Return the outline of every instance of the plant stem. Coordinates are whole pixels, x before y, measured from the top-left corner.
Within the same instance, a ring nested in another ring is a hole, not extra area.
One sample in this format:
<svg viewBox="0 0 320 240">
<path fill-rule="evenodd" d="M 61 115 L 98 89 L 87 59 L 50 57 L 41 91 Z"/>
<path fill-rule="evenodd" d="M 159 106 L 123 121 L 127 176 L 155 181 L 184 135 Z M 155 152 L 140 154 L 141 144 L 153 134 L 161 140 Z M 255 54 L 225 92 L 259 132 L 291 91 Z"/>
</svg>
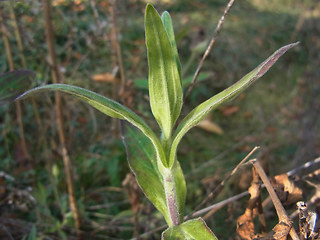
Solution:
<svg viewBox="0 0 320 240">
<path fill-rule="evenodd" d="M 169 173 L 165 174 L 164 179 L 164 186 L 167 203 L 167 205 L 169 212 L 171 223 L 171 224 L 168 223 L 169 227 L 171 225 L 179 225 L 180 223 L 180 218 L 178 210 L 177 201 L 176 189 L 175 180 L 171 170 L 169 170 Z"/>
<path fill-rule="evenodd" d="M 196 80 L 206 59 L 210 52 L 222 27 L 223 24 L 226 16 L 229 12 L 235 0 L 230 0 L 225 9 L 223 14 L 220 19 L 214 32 L 214 34 L 203 56 L 194 75 L 193 79 L 190 85 L 187 90 L 186 95 L 185 93 L 184 103 L 190 94 L 196 82 Z"/>
<path fill-rule="evenodd" d="M 81 236 L 80 231 L 81 223 L 79 211 L 77 207 L 75 194 L 73 177 L 72 172 L 72 167 L 66 145 L 66 139 L 64 129 L 64 123 L 62 111 L 62 100 L 60 92 L 55 92 L 55 104 L 57 116 L 56 120 L 58 125 L 59 138 L 62 151 L 62 155 L 66 176 L 69 198 L 70 209 L 71 209 L 75 223 L 78 237 L 80 240 Z M 49 61 L 51 65 L 51 70 L 52 78 L 54 83 L 58 83 L 62 81 L 61 74 L 59 70 L 56 58 L 56 54 L 54 44 L 54 40 L 53 29 L 51 19 L 51 15 L 50 0 L 43 0 L 45 23 L 46 37 L 49 55 Z"/>
<path fill-rule="evenodd" d="M 19 126 L 19 132 L 23 151 L 26 159 L 31 159 L 27 146 L 24 132 L 24 128 L 22 118 L 22 112 L 20 100 L 15 102 L 16 107 L 16 111 L 18 124 Z M 3 39 L 4 41 L 6 54 L 9 66 L 9 70 L 12 71 L 14 70 L 14 65 L 12 55 L 12 53 L 9 41 L 7 34 L 7 30 L 4 21 L 2 9 L 0 9 L 0 17 L 1 31 L 3 35 Z"/>
</svg>

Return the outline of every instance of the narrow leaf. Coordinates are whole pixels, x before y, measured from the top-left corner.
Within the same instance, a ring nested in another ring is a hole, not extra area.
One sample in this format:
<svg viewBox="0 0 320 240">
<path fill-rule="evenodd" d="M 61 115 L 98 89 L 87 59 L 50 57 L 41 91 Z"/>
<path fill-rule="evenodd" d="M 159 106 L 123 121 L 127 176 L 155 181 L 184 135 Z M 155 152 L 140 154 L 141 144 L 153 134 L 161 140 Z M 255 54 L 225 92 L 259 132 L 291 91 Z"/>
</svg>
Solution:
<svg viewBox="0 0 320 240">
<path fill-rule="evenodd" d="M 35 93 L 51 90 L 65 92 L 77 97 L 86 102 L 98 110 L 107 115 L 114 118 L 122 119 L 126 120 L 135 126 L 139 129 L 150 139 L 156 150 L 157 154 L 157 159 L 164 163 L 166 162 L 164 153 L 161 145 L 155 134 L 147 124 L 137 115 L 129 109 L 117 102 L 98 94 L 88 90 L 78 87 L 70 85 L 62 84 L 51 84 L 49 85 L 43 86 L 29 90 L 19 97 L 19 99 Z"/>
<path fill-rule="evenodd" d="M 179 143 L 182 138 L 191 128 L 195 126 L 203 119 L 213 110 L 217 108 L 217 107 L 233 98 L 242 92 L 258 79 L 264 75 L 279 58 L 281 56 L 288 50 L 293 47 L 299 43 L 294 43 L 285 46 L 281 48 L 274 53 L 267 59 L 257 67 L 237 82 L 228 88 L 209 99 L 198 106 L 189 113 L 181 122 L 175 132 L 173 139 L 172 146 L 170 154 L 169 163 L 171 167 L 175 160 L 177 147 Z"/>
<path fill-rule="evenodd" d="M 207 226 L 203 219 L 199 218 L 187 221 L 180 225 L 171 227 L 166 230 L 162 233 L 162 237 L 161 240 L 217 240 L 216 236 L 213 233 Z"/>
<path fill-rule="evenodd" d="M 156 152 L 154 147 L 150 140 L 131 126 L 122 122 L 122 132 L 124 143 L 126 147 L 128 163 L 136 178 L 139 185 L 147 197 L 163 215 L 168 225 L 172 225 L 167 205 L 163 178 L 158 168 L 156 157 Z M 179 188 L 177 192 L 178 207 L 181 212 L 181 216 L 183 217 L 183 210 L 186 191 L 185 182 L 180 165 L 175 166 L 175 172 L 174 176 Z"/>
<path fill-rule="evenodd" d="M 170 44 L 171 42 L 172 51 L 174 55 L 179 73 L 180 81 L 181 83 L 181 66 L 178 53 L 173 27 L 171 18 L 170 14 L 166 11 L 161 15 L 161 19 L 167 32 L 169 38 Z"/>
<path fill-rule="evenodd" d="M 159 15 L 152 5 L 148 4 L 146 8 L 145 20 L 146 42 L 148 56 L 149 72 L 149 87 L 150 103 L 152 112 L 163 132 L 166 139 L 171 137 L 172 128 L 180 114 L 182 103 L 182 91 L 179 73 L 170 41 L 166 30 Z"/>
</svg>

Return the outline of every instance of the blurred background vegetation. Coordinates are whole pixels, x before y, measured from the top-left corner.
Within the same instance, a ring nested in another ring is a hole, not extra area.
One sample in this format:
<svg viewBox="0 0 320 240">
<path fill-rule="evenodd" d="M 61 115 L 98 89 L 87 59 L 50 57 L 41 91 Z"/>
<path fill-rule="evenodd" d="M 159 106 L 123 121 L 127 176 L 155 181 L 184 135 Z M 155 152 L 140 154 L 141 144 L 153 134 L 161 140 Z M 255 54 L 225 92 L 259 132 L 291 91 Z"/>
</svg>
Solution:
<svg viewBox="0 0 320 240">
<path fill-rule="evenodd" d="M 280 174 L 311 160 L 320 154 L 320 97 L 320 3 L 315 0 L 243 0 L 235 2 L 210 55 L 204 65 L 200 79 L 185 103 L 182 112 L 183 117 L 195 106 L 235 82 L 283 45 L 300 40 L 300 44 L 283 57 L 258 83 L 237 98 L 215 111 L 207 121 L 211 124 L 192 130 L 181 143 L 178 156 L 185 174 L 187 183 L 187 213 L 196 207 L 254 146 L 261 146 L 258 155 L 271 175 Z M 21 142 L 15 105 L 6 104 L 0 107 L 0 157 L 1 161 L 0 192 L 0 235 L 3 239 L 43 239 L 76 239 L 76 233 L 72 216 L 70 212 L 64 169 L 55 118 L 53 94 L 39 94 L 34 97 L 41 122 L 37 121 L 33 103 L 28 99 L 22 101 L 22 117 L 28 154 L 24 150 Z M 82 221 L 82 232 L 92 239 L 130 239 L 164 224 L 164 220 L 135 186 L 130 176 L 124 148 L 111 119 L 74 98 L 63 95 L 63 111 L 66 137 L 75 181 L 75 193 Z M 152 117 L 148 101 L 147 82 L 148 70 L 144 40 L 144 11 L 146 2 L 152 2 L 159 13 L 167 9 L 172 17 L 185 81 L 190 81 L 202 55 L 227 4 L 226 0 L 166 0 L 160 1 L 118 0 L 114 7 L 118 41 L 121 51 L 126 85 L 124 95 L 128 97 L 130 108 L 146 119 L 154 128 L 158 127 Z M 117 98 L 120 74 L 117 68 L 111 37 L 114 29 L 110 15 L 110 2 L 106 0 L 52 0 L 52 20 L 58 63 L 65 83 L 81 86 L 108 96 Z M 12 1 L 23 44 L 27 68 L 38 74 L 33 86 L 52 83 L 46 40 L 42 1 Z M 245 210 L 245 200 L 227 205 L 206 220 L 219 239 L 235 239 L 236 219 Z M 249 168 L 244 168 L 233 177 L 211 204 L 247 190 L 251 180 Z M 14 34 L 14 22 L 10 14 L 9 1 L 1 1 L 0 5 L 16 69 L 22 69 L 18 44 Z M 0 73 L 9 71 L 4 39 L 0 37 Z M 148 235 L 147 239 L 159 239 L 160 232 Z"/>
</svg>

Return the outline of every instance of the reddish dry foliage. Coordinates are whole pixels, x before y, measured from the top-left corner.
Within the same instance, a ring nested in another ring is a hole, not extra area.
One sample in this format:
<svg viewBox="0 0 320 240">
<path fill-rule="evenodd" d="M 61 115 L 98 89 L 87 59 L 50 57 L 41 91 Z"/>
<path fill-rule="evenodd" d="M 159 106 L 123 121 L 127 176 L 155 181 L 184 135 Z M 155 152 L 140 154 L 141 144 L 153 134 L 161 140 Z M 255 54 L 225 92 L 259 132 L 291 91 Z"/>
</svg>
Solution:
<svg viewBox="0 0 320 240">
<path fill-rule="evenodd" d="M 272 230 L 269 234 L 266 234 L 265 229 L 265 221 L 262 209 L 260 194 L 260 190 L 261 184 L 259 180 L 259 177 L 253 169 L 253 179 L 250 188 L 248 190 L 251 196 L 247 203 L 247 207 L 244 214 L 239 217 L 237 221 L 237 231 L 241 238 L 245 240 L 272 240 L 270 239 L 279 240 L 285 240 L 289 238 L 289 233 L 292 226 L 292 223 L 279 222 Z M 282 203 L 289 205 L 297 201 L 302 198 L 302 190 L 296 186 L 294 182 L 288 178 L 287 174 L 282 174 L 273 178 L 272 183 Z M 255 230 L 254 218 L 259 216 L 260 223 L 262 231 L 262 234 L 257 234 Z"/>
</svg>

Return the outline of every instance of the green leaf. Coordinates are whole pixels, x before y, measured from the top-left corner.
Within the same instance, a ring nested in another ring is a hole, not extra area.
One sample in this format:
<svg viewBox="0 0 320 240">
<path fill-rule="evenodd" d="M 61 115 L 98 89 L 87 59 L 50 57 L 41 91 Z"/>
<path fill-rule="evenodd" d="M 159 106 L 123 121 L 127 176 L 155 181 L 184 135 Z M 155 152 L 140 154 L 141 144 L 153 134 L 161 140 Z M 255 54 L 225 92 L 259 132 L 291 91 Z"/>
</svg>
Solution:
<svg viewBox="0 0 320 240">
<path fill-rule="evenodd" d="M 182 138 L 191 128 L 195 126 L 203 119 L 213 110 L 217 108 L 217 107 L 233 98 L 242 92 L 258 79 L 264 75 L 278 59 L 281 56 L 288 50 L 293 47 L 299 43 L 294 43 L 285 46 L 281 48 L 274 53 L 267 59 L 257 67 L 237 82 L 228 88 L 209 99 L 198 106 L 189 113 L 181 122 L 175 132 L 172 143 L 169 160 L 169 167 L 173 165 L 176 155 L 177 146 Z"/>
<path fill-rule="evenodd" d="M 158 168 L 155 149 L 150 140 L 131 126 L 122 122 L 122 131 L 124 143 L 126 148 L 129 165 L 134 174 L 139 185 L 145 194 L 158 210 L 163 214 L 168 225 L 171 226 L 172 224 L 167 204 L 164 186 L 164 180 Z M 183 219 L 183 211 L 186 192 L 185 180 L 179 164 L 174 169 L 175 180 L 177 187 L 177 196 L 178 208 Z"/>
<path fill-rule="evenodd" d="M 171 18 L 170 14 L 166 11 L 161 15 L 161 19 L 167 32 L 169 38 L 170 44 L 171 42 L 172 51 L 174 55 L 176 62 L 179 74 L 180 80 L 181 82 L 181 66 L 178 53 L 173 27 Z"/>
<path fill-rule="evenodd" d="M 182 105 L 182 91 L 179 72 L 170 41 L 166 30 L 159 15 L 152 5 L 148 4 L 146 8 L 145 20 L 146 42 L 148 56 L 149 72 L 149 87 L 150 103 L 152 112 L 163 132 L 165 139 L 169 139 L 171 137 L 172 129 L 178 117 L 179 117 Z"/>
<path fill-rule="evenodd" d="M 148 88 L 148 79 L 144 78 L 137 78 L 139 79 L 134 79 L 133 84 L 134 82 L 135 87 L 139 88 L 140 89 L 147 90 Z M 200 82 L 208 79 L 208 78 L 213 75 L 207 72 L 203 72 L 202 74 L 201 72 L 197 78 L 197 82 Z M 193 75 L 192 75 L 185 77 L 182 81 L 182 87 L 184 88 L 188 86 L 192 81 L 193 77 Z"/>
<path fill-rule="evenodd" d="M 213 75 L 207 72 L 202 72 L 204 73 L 200 73 L 197 78 L 197 83 L 198 83 L 207 79 L 211 76 Z M 193 79 L 193 75 L 191 75 L 186 77 L 182 80 L 182 84 L 183 88 L 187 87 L 192 81 Z"/>
<path fill-rule="evenodd" d="M 163 149 L 160 143 L 155 134 L 147 124 L 137 115 L 129 109 L 115 101 L 93 92 L 82 88 L 70 85 L 62 84 L 51 84 L 49 85 L 43 86 L 36 88 L 30 90 L 25 93 L 19 97 L 19 99 L 32 94 L 49 90 L 65 92 L 77 97 L 86 102 L 98 110 L 111 117 L 126 120 L 135 126 L 143 132 L 152 142 L 156 150 L 157 154 L 157 159 L 165 165 L 166 161 Z"/>
<path fill-rule="evenodd" d="M 37 232 L 36 227 L 37 226 L 33 225 L 29 234 L 28 239 L 29 240 L 36 240 Z"/>
<path fill-rule="evenodd" d="M 10 72 L 4 73 L 0 75 L 0 105 L 6 102 L 10 102 L 25 91 L 29 89 L 32 85 L 32 81 L 34 80 L 36 75 L 34 72 L 27 70 L 15 70 Z"/>
<path fill-rule="evenodd" d="M 162 233 L 162 237 L 161 240 L 217 240 L 217 238 L 207 226 L 203 219 L 199 218 L 197 219 L 193 219 L 185 222 L 180 225 L 171 227 L 166 230 Z"/>
</svg>

